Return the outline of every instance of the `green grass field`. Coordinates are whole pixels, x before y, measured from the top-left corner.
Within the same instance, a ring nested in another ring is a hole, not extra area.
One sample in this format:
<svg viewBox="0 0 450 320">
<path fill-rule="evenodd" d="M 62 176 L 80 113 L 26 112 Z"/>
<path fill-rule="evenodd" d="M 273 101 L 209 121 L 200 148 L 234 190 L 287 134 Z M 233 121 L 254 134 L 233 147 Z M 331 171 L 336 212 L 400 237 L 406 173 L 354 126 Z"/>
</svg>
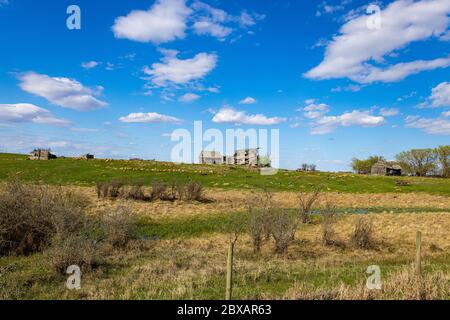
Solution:
<svg viewBox="0 0 450 320">
<path fill-rule="evenodd" d="M 147 161 L 123 161 L 117 160 L 111 161 L 101 160 L 85 161 L 68 158 L 49 161 L 28 161 L 24 155 L 0 154 L 0 179 L 4 180 L 12 176 L 20 176 L 24 181 L 64 185 L 94 186 L 97 181 L 104 181 L 116 179 L 124 179 L 130 181 L 143 180 L 148 186 L 154 181 L 165 181 L 169 182 L 173 180 L 182 181 L 195 180 L 202 183 L 205 187 L 227 189 L 266 189 L 274 191 L 310 191 L 320 186 L 325 191 L 335 192 L 366 193 L 415 192 L 450 195 L 450 179 L 407 177 L 384 177 L 364 176 L 348 173 L 331 173 L 325 172 L 309 173 L 281 170 L 275 176 L 263 176 L 256 170 L 239 167 L 221 166 L 190 165 Z M 400 180 L 409 182 L 409 186 L 397 186 L 396 182 Z"/>
</svg>

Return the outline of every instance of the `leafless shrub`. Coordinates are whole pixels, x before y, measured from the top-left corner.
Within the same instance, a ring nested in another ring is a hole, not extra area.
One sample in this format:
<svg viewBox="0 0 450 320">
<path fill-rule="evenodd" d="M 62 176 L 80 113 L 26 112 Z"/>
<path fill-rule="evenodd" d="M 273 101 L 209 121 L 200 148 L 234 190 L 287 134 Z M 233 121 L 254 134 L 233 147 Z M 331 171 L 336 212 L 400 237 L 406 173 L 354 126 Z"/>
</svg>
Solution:
<svg viewBox="0 0 450 320">
<path fill-rule="evenodd" d="M 321 194 L 319 190 L 315 190 L 315 191 L 311 193 L 301 192 L 298 194 L 299 210 L 299 217 L 301 222 L 304 223 L 310 223 L 311 221 L 311 210 L 313 206 L 318 200 L 320 198 Z"/>
<path fill-rule="evenodd" d="M 99 199 L 105 197 L 107 197 L 107 191 L 105 196 L 105 188 L 106 184 L 105 182 L 97 181 L 96 184 L 96 188 L 97 196 Z"/>
<path fill-rule="evenodd" d="M 119 180 L 112 180 L 114 181 L 104 182 L 97 182 L 96 186 L 97 196 L 100 198 L 118 198 L 121 194 L 122 189 L 125 184 L 123 181 Z"/>
<path fill-rule="evenodd" d="M 250 235 L 252 239 L 252 242 L 254 253 L 259 253 L 261 250 L 261 246 L 264 239 L 264 232 L 265 218 L 264 211 L 259 210 L 254 208 L 249 209 L 250 218 L 250 222 L 249 227 Z"/>
<path fill-rule="evenodd" d="M 193 181 L 191 181 L 186 184 L 185 189 L 185 197 L 187 201 L 199 201 L 203 200 L 203 187 L 200 183 Z"/>
<path fill-rule="evenodd" d="M 126 188 L 122 189 L 121 196 L 126 199 L 128 200 L 132 200 L 143 201 L 147 200 L 148 198 L 145 194 L 144 188 L 142 183 L 137 183 L 137 184 L 130 186 Z"/>
<path fill-rule="evenodd" d="M 129 207 L 123 206 L 117 206 L 109 212 L 105 213 L 103 220 L 103 225 L 105 230 L 106 236 L 106 243 L 110 244 L 113 247 L 125 247 L 131 240 L 135 238 L 138 221 L 136 216 Z"/>
<path fill-rule="evenodd" d="M 46 251 L 47 260 L 48 260 L 53 269 L 59 273 L 64 273 L 69 266 L 76 265 L 85 270 L 88 270 L 100 265 L 103 263 L 100 250 L 94 240 L 78 235 L 66 235 L 63 237 L 56 237 L 52 242 L 50 249 Z"/>
<path fill-rule="evenodd" d="M 279 254 L 283 254 L 288 248 L 292 241 L 294 240 L 296 231 L 298 226 L 297 219 L 293 218 L 289 211 L 282 209 L 272 210 L 271 217 L 272 215 L 271 233 L 275 241 L 275 252 Z"/>
<path fill-rule="evenodd" d="M 351 236 L 350 240 L 353 244 L 359 248 L 364 249 L 370 249 L 374 247 L 375 243 L 373 232 L 373 225 L 372 220 L 364 217 L 360 217 L 355 220 L 354 230 Z"/>
<path fill-rule="evenodd" d="M 175 201 L 178 197 L 178 199 L 182 199 L 182 195 L 183 194 L 179 195 L 179 188 L 180 184 L 174 179 L 171 183 L 170 185 L 169 198 L 173 201 Z"/>
<path fill-rule="evenodd" d="M 167 195 L 166 190 L 167 192 L 167 187 L 165 183 L 155 181 L 152 185 L 151 198 L 153 200 L 165 200 L 167 199 Z"/>
<path fill-rule="evenodd" d="M 115 198 L 119 197 L 121 190 L 124 185 L 124 182 L 120 180 L 114 180 L 109 183 L 109 188 L 108 193 L 109 197 L 114 198 Z"/>
<path fill-rule="evenodd" d="M 176 194 L 174 198 L 175 199 L 177 199 L 182 200 L 186 198 L 186 189 L 183 183 L 177 183 L 176 186 Z"/>
<path fill-rule="evenodd" d="M 334 228 L 337 218 L 337 213 L 336 206 L 329 201 L 327 201 L 325 207 L 322 211 L 322 240 L 323 244 L 328 246 L 337 244 L 336 235 Z"/>
<path fill-rule="evenodd" d="M 253 193 L 247 197 L 246 202 L 246 209 L 249 215 L 249 232 L 252 239 L 253 248 L 255 253 L 259 253 L 261 249 L 263 242 L 269 240 L 271 235 L 271 215 L 273 207 L 272 199 L 273 197 L 272 193 L 266 191 L 262 194 L 258 193 Z"/>
<path fill-rule="evenodd" d="M 48 246 L 53 238 L 57 235 L 73 233 L 79 231 L 86 225 L 87 221 L 85 213 L 85 209 L 87 202 L 85 198 L 75 193 L 65 192 L 60 188 L 55 187 L 37 186 L 26 185 L 17 180 L 13 180 L 6 184 L 0 198 L 0 254 L 27 254 L 41 250 Z"/>
</svg>

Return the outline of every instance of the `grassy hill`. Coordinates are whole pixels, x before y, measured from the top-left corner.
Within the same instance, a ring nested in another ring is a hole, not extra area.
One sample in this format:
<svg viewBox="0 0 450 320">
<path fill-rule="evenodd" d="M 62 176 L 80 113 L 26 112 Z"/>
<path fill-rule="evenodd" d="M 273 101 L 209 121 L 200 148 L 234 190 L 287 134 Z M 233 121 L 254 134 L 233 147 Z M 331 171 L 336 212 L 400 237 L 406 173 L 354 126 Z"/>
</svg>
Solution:
<svg viewBox="0 0 450 320">
<path fill-rule="evenodd" d="M 372 193 L 405 192 L 424 192 L 438 194 L 450 195 L 450 179 L 407 177 L 384 177 L 364 176 L 347 173 L 331 173 L 325 172 L 309 173 L 281 170 L 275 176 L 261 176 L 257 170 L 240 167 L 179 164 L 149 161 L 104 160 L 100 159 L 89 161 L 70 158 L 47 161 L 29 161 L 25 155 L 9 154 L 0 154 L 0 180 L 4 180 L 11 176 L 19 176 L 26 181 L 65 185 L 93 186 L 98 181 L 104 181 L 116 179 L 124 179 L 130 182 L 140 180 L 149 185 L 154 181 L 182 181 L 195 180 L 202 183 L 205 187 L 227 189 L 267 189 L 275 191 L 310 191 L 320 185 L 324 191 L 337 192 Z M 407 182 L 408 186 L 397 186 L 399 180 Z"/>
</svg>

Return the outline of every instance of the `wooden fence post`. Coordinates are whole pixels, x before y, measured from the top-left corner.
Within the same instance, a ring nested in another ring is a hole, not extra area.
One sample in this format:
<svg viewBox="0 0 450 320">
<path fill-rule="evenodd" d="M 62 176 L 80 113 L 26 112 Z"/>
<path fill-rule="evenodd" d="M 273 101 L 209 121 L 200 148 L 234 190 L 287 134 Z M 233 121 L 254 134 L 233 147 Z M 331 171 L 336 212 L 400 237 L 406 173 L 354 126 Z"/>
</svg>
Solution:
<svg viewBox="0 0 450 320">
<path fill-rule="evenodd" d="M 422 256 L 422 235 L 420 231 L 418 231 L 416 235 L 416 256 L 415 267 L 417 277 L 422 275 L 422 264 L 421 260 Z"/>
<path fill-rule="evenodd" d="M 227 260 L 226 273 L 226 300 L 230 300 L 232 299 L 233 279 L 233 264 L 234 246 L 235 242 L 231 241 L 229 243 Z"/>
</svg>

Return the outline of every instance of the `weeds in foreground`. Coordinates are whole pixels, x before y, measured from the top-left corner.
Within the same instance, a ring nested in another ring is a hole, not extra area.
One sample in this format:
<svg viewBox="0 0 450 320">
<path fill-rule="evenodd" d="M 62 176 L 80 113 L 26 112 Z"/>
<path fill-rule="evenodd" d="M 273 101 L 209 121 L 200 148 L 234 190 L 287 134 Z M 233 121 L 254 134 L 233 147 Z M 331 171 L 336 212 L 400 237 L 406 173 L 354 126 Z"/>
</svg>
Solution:
<svg viewBox="0 0 450 320">
<path fill-rule="evenodd" d="M 296 284 L 284 294 L 284 299 L 295 300 L 375 300 L 379 299 L 384 300 L 447 300 L 450 296 L 450 280 L 449 276 L 441 272 L 435 272 L 432 274 L 427 274 L 421 277 L 416 275 L 413 268 L 408 266 L 390 275 L 388 279 L 382 282 L 382 290 L 369 290 L 364 282 L 354 287 L 343 284 L 334 288 L 329 289 L 323 288 L 317 288 L 299 283 Z"/>
</svg>

